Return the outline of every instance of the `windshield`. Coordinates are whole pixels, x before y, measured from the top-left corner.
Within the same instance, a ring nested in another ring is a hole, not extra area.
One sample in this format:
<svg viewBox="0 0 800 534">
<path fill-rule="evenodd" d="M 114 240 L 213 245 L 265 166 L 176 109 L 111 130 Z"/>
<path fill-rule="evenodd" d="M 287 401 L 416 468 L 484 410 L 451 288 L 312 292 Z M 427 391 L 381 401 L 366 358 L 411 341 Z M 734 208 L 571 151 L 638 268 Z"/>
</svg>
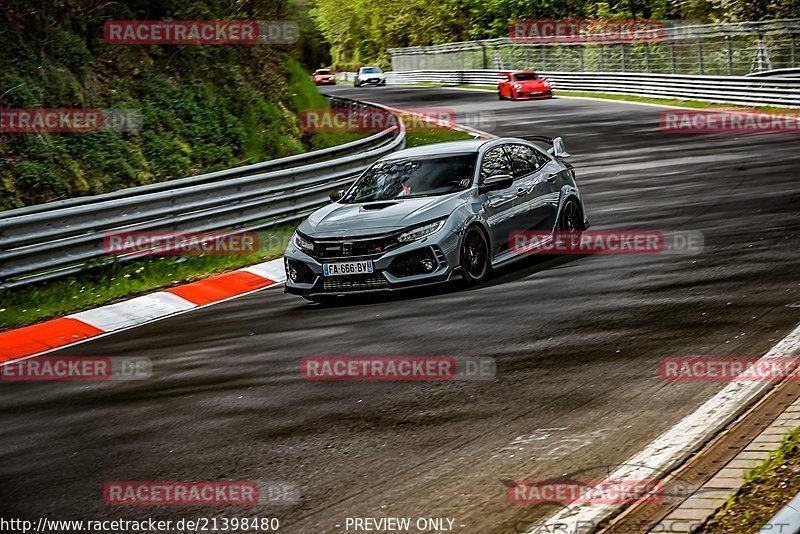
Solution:
<svg viewBox="0 0 800 534">
<path fill-rule="evenodd" d="M 331 70 L 321 69 L 315 72 L 315 74 L 320 75 L 327 75 L 331 74 Z"/>
<path fill-rule="evenodd" d="M 539 79 L 539 76 L 535 73 L 521 73 L 523 74 L 518 74 L 514 75 L 514 81 L 523 81 L 534 80 Z"/>
<path fill-rule="evenodd" d="M 442 195 L 461 191 L 470 187 L 477 157 L 474 153 L 457 155 L 422 158 L 408 158 L 379 161 L 367 171 L 341 201 L 345 203 L 355 203 L 379 201 L 401 198 Z"/>
<path fill-rule="evenodd" d="M 376 67 L 364 67 L 360 69 L 362 73 L 382 73 L 381 69 Z"/>
</svg>

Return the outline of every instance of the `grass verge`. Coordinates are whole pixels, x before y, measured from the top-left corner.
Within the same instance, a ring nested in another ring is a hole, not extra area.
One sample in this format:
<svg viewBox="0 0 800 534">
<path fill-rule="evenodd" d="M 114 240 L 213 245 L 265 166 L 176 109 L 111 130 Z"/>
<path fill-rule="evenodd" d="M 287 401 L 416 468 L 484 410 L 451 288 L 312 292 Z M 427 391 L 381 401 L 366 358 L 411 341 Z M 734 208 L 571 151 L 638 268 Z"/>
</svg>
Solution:
<svg viewBox="0 0 800 534">
<path fill-rule="evenodd" d="M 0 331 L 28 325 L 83 310 L 160 290 L 280 257 L 296 225 L 285 225 L 260 233 L 258 253 L 242 255 L 211 255 L 151 257 L 139 260 L 94 267 L 67 278 L 12 290 L 0 290 Z M 456 131 L 443 131 L 437 126 L 431 131 L 407 132 L 406 147 L 412 147 L 439 142 L 472 139 L 471 135 Z"/>
<path fill-rule="evenodd" d="M 294 229 L 293 225 L 284 225 L 265 232 L 259 232 L 258 251 L 252 254 L 218 255 L 154 256 L 128 262 L 93 267 L 73 276 L 17 289 L 7 289 L 0 292 L 0 331 L 31 324 L 56 317 L 197 280 L 208 276 L 241 268 L 281 256 Z"/>
<path fill-rule="evenodd" d="M 715 534 L 735 532 L 743 534 L 748 533 L 755 533 L 800 491 L 800 427 L 783 438 L 779 448 L 771 453 L 769 459 L 746 474 L 744 485 L 735 496 L 728 501 L 703 528 L 701 532 Z"/>
</svg>

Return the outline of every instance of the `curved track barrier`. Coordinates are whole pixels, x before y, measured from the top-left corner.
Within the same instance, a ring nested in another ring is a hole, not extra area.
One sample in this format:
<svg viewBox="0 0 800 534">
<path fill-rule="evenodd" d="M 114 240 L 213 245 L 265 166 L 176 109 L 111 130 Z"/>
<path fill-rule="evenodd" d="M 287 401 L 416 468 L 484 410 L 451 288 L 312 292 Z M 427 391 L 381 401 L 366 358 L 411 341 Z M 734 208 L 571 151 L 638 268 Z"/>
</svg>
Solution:
<svg viewBox="0 0 800 534">
<path fill-rule="evenodd" d="M 754 106 L 800 107 L 800 78 L 727 76 L 714 76 L 604 72 L 556 72 L 546 71 L 541 73 L 552 82 L 555 89 L 623 94 L 652 97 L 686 99 Z M 428 70 L 393 72 L 388 73 L 387 79 L 390 84 L 438 83 L 446 85 L 497 85 L 500 70 L 478 70 L 438 71 Z"/>
<path fill-rule="evenodd" d="M 328 200 L 328 194 L 333 189 L 347 186 L 374 161 L 405 146 L 405 127 L 399 119 L 398 124 L 364 139 L 314 152 L 172 181 L 126 189 L 102 195 L 71 199 L 0 212 L 0 281 L 5 289 L 57 278 L 80 271 L 88 265 L 130 260 L 142 255 L 136 254 L 109 257 L 104 246 L 104 238 L 113 232 L 191 231 L 196 232 L 226 230 L 233 233 L 258 231 L 300 219 Z M 337 98 L 333 103 L 335 107 L 358 111 L 380 106 Z"/>
</svg>

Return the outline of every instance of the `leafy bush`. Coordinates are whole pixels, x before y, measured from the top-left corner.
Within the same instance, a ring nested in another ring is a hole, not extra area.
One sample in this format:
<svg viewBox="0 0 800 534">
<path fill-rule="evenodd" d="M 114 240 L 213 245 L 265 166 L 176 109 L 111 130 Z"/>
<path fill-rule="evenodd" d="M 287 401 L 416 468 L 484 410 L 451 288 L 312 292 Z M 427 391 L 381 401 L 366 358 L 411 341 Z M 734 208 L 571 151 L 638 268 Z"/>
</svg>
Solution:
<svg viewBox="0 0 800 534">
<path fill-rule="evenodd" d="M 89 0 L 50 3 L 36 8 L 23 0 L 10 0 L 0 11 L 0 62 L 4 67 L 0 75 L 1 107 L 6 108 L 119 108 L 140 110 L 144 121 L 140 132 L 48 133 L 8 133 L 0 135 L 0 210 L 80 195 L 95 194 L 294 154 L 340 142 L 343 136 L 302 132 L 296 115 L 304 105 L 323 106 L 324 102 L 303 67 L 289 56 L 292 51 L 268 46 L 138 45 L 109 45 L 102 39 L 105 20 L 166 19 L 232 19 L 228 4 L 217 0 L 194 0 L 178 3 L 139 0 L 123 4 Z M 244 2 L 237 10 L 236 17 L 258 20 L 274 20 L 288 16 L 285 5 Z"/>
</svg>

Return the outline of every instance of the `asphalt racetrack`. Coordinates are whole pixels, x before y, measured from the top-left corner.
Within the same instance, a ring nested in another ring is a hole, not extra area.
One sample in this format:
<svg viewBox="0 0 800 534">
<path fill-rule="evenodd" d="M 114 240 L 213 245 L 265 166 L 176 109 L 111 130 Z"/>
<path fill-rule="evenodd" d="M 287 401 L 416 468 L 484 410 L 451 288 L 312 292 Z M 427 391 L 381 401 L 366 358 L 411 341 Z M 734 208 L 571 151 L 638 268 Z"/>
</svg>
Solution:
<svg viewBox="0 0 800 534">
<path fill-rule="evenodd" d="M 485 286 L 467 290 L 442 288 L 321 307 L 273 288 L 58 351 L 58 355 L 147 357 L 153 361 L 153 378 L 145 381 L 0 383 L 0 504 L 5 516 L 33 519 L 172 519 L 206 517 L 277 517 L 286 533 L 344 533 L 347 518 L 380 517 L 451 518 L 453 533 L 520 533 L 556 510 L 554 506 L 511 505 L 504 485 L 508 480 L 541 479 L 568 474 L 582 479 L 602 478 L 721 389 L 723 383 L 666 383 L 658 374 L 662 358 L 697 355 L 760 356 L 800 322 L 800 153 L 797 134 L 745 135 L 687 135 L 663 133 L 659 128 L 659 107 L 566 98 L 526 102 L 498 101 L 494 93 L 436 88 L 355 88 L 340 86 L 324 92 L 406 108 L 446 107 L 459 113 L 483 114 L 485 130 L 500 136 L 562 136 L 570 152 L 593 229 L 646 229 L 703 232 L 705 248 L 698 254 L 535 257 L 501 271 Z M 128 480 L 233 480 L 284 481 L 299 490 L 298 500 L 251 508 L 116 507 L 105 505 L 102 489 L 106 482 Z M 496 380 L 439 382 L 314 382 L 300 377 L 300 358 L 317 355 L 374 355 L 492 357 L 497 367 Z"/>
</svg>

